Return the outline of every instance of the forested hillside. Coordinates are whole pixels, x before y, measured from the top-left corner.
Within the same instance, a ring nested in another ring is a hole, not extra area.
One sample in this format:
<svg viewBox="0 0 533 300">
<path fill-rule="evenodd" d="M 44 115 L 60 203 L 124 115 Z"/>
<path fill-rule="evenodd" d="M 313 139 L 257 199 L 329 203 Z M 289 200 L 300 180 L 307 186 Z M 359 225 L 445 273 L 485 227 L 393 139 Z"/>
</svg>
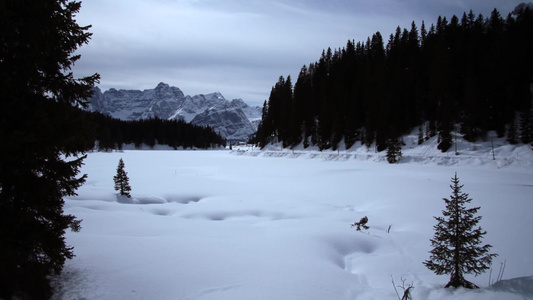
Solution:
<svg viewBox="0 0 533 300">
<path fill-rule="evenodd" d="M 137 148 L 141 148 L 144 145 L 150 147 L 157 145 L 165 145 L 175 149 L 181 148 L 185 149 L 190 148 L 207 149 L 221 147 L 225 147 L 227 141 L 208 126 L 204 126 L 194 125 L 181 120 L 164 120 L 156 118 L 131 121 L 126 121 L 118 119 L 96 112 L 90 112 L 74 107 L 70 107 L 68 112 L 73 118 L 84 124 L 84 129 L 81 131 L 79 140 L 80 146 L 86 150 L 96 149 L 105 151 L 114 150 L 121 150 L 123 146 L 128 144 L 133 145 Z"/>
<path fill-rule="evenodd" d="M 495 130 L 500 137 L 507 136 L 510 143 L 530 143 L 533 139 L 531 111 L 533 75 L 533 15 L 527 5 L 521 5 L 505 18 L 495 9 L 488 18 L 469 12 L 459 17 L 439 17 L 436 24 L 427 27 L 423 21 L 419 28 L 413 21 L 410 29 L 397 28 L 385 44 L 385 38 L 378 31 L 364 42 L 349 41 L 343 49 L 325 49 L 319 60 L 302 68 L 294 86 L 290 77 L 281 77 L 272 89 L 269 99 L 264 103 L 262 120 L 253 142 L 263 147 L 271 142 L 281 142 L 285 148 L 303 143 L 304 147 L 315 145 L 322 149 L 336 149 L 343 139 L 348 149 L 358 140 L 369 146 L 375 142 L 378 151 L 397 145 L 402 134 L 419 127 L 420 141 L 439 135 L 439 149 L 445 152 L 451 145 L 451 131 L 459 131 L 467 141 L 486 138 L 488 131 Z"/>
<path fill-rule="evenodd" d="M 157 144 L 162 145 L 166 145 L 175 149 L 180 148 L 193 148 L 206 149 L 220 147 L 225 147 L 226 141 L 209 126 L 202 126 L 190 124 L 180 120 L 164 120 L 156 118 L 131 121 L 125 121 L 113 118 L 99 113 L 94 112 L 89 114 L 89 119 L 94 125 L 94 138 L 97 143 L 99 150 L 122 149 L 123 144 L 133 144 L 137 149 L 143 145 L 153 147 Z"/>
</svg>

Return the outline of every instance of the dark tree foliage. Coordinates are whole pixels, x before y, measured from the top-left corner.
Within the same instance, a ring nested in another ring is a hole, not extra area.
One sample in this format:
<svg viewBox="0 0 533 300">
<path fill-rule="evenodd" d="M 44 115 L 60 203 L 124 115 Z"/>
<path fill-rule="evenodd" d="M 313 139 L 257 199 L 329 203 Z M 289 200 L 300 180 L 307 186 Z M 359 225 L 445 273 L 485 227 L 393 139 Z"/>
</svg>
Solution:
<svg viewBox="0 0 533 300">
<path fill-rule="evenodd" d="M 127 172 L 125 172 L 125 165 L 123 159 L 121 158 L 117 167 L 117 172 L 115 176 L 113 178 L 115 186 L 114 185 L 115 190 L 119 192 L 120 195 L 125 196 L 129 198 L 131 198 L 131 193 L 130 195 L 131 187 L 129 184 L 129 179 L 127 175 Z"/>
<path fill-rule="evenodd" d="M 386 150 L 388 140 L 397 138 L 424 123 L 429 124 L 425 138 L 440 135 L 439 149 L 446 152 L 452 144 L 451 131 L 458 123 L 462 136 L 469 141 L 485 138 L 488 131 L 495 130 L 500 137 L 506 135 L 506 127 L 514 120 L 517 113 L 521 116 L 520 129 L 520 140 L 526 144 L 533 140 L 531 120 L 531 86 L 533 75 L 533 14 L 527 6 L 520 6 L 504 19 L 496 9 L 488 18 L 470 12 L 458 17 L 439 17 L 436 24 L 427 29 L 423 22 L 420 31 L 413 21 L 409 29 L 397 28 L 394 34 L 390 35 L 386 45 L 379 31 L 364 42 L 349 41 L 344 48 L 323 50 L 320 60 L 302 68 L 291 95 L 291 81 L 281 78 L 273 88 L 269 99 L 265 103 L 264 115 L 256 136 L 252 141 L 262 146 L 272 142 L 281 142 L 284 147 L 292 147 L 302 142 L 305 147 L 315 145 L 322 149 L 336 149 L 343 139 L 348 148 L 358 141 L 369 146 L 375 142 L 377 151 Z"/>
<path fill-rule="evenodd" d="M 447 152 L 447 151 L 452 145 L 451 126 L 448 125 L 450 124 L 443 124 L 441 127 L 439 135 L 439 143 L 437 147 L 437 148 L 443 152 Z"/>
<path fill-rule="evenodd" d="M 473 274 L 478 275 L 489 269 L 493 258 L 497 254 L 489 254 L 488 252 L 492 246 L 488 244 L 481 246 L 481 239 L 487 233 L 480 227 L 474 228 L 481 219 L 481 216 L 475 216 L 480 207 L 468 208 L 465 206 L 472 201 L 468 194 L 462 192 L 463 185 L 459 185 L 459 181 L 457 174 L 451 179 L 452 185 L 449 185 L 453 191 L 449 199 L 443 198 L 446 204 L 446 209 L 442 211 L 443 217 L 435 217 L 438 223 L 434 226 L 435 234 L 431 242 L 433 248 L 430 252 L 430 259 L 423 264 L 438 275 L 446 274 L 450 274 L 450 281 L 445 287 L 454 287 L 477 288 L 477 286 L 464 278 L 464 274 Z"/>
<path fill-rule="evenodd" d="M 511 144 L 516 144 L 518 143 L 517 132 L 516 122 L 514 121 L 515 120 L 511 121 L 507 127 L 507 142 L 509 142 Z"/>
<path fill-rule="evenodd" d="M 420 145 L 423 144 L 425 140 L 424 135 L 423 127 L 421 126 L 419 126 L 418 131 L 418 138 L 417 142 L 419 146 Z"/>
<path fill-rule="evenodd" d="M 297 112 L 293 111 L 293 94 L 290 76 L 288 76 L 287 80 L 282 76 L 280 76 L 278 81 L 272 89 L 268 103 L 264 103 L 262 121 L 260 125 L 261 129 L 259 135 L 261 138 L 260 144 L 263 146 L 270 142 L 283 141 L 283 146 L 286 147 L 294 143 L 294 139 L 299 137 L 299 133 L 295 133 L 298 129 L 291 127 L 298 123 L 289 117 L 291 116 L 295 116 Z"/>
<path fill-rule="evenodd" d="M 392 164 L 397 162 L 402 159 L 402 154 L 401 150 L 402 142 L 398 139 L 389 139 L 387 142 L 387 154 L 386 152 L 387 161 Z"/>
<path fill-rule="evenodd" d="M 73 64 L 81 57 L 73 52 L 90 39 L 89 26 L 80 27 L 73 18 L 80 8 L 80 2 L 60 0 L 18 1 L 1 0 L 0 5 L 0 137 L 1 143 L 0 156 L 0 299 L 48 299 L 52 294 L 49 279 L 49 275 L 61 273 L 65 260 L 73 257 L 73 249 L 65 244 L 64 233 L 69 228 L 75 231 L 80 230 L 80 221 L 63 212 L 64 197 L 75 195 L 75 191 L 85 180 L 85 175 L 79 177 L 79 170 L 91 136 L 85 123 L 85 117 L 75 106 L 84 106 L 84 101 L 91 93 L 91 88 L 99 78 L 97 74 L 76 80 L 70 70 Z"/>
<path fill-rule="evenodd" d="M 162 145 L 167 145 L 176 149 L 179 147 L 204 149 L 215 148 L 219 146 L 225 146 L 226 141 L 210 127 L 206 127 L 190 124 L 180 120 L 145 119 L 134 121 L 124 121 L 100 114 L 101 113 L 85 113 L 94 125 L 94 133 L 93 140 L 98 141 L 98 149 L 105 151 L 117 149 L 122 149 L 123 144 L 133 144 L 137 147 L 141 147 L 143 144 L 153 147 L 157 144 Z"/>
<path fill-rule="evenodd" d="M 521 116 L 520 125 L 520 131 L 521 141 L 524 143 L 529 143 L 533 141 L 533 117 L 530 110 L 526 110 Z"/>
</svg>

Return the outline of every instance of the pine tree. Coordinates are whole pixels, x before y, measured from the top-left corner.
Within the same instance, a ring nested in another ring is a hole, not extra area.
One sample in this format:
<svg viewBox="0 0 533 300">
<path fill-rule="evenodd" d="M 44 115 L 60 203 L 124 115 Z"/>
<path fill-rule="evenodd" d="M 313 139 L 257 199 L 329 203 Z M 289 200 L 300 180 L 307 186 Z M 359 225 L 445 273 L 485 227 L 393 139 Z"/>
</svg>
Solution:
<svg viewBox="0 0 533 300">
<path fill-rule="evenodd" d="M 517 144 L 518 142 L 517 132 L 516 123 L 514 119 L 512 119 L 507 128 L 507 141 L 511 144 Z"/>
<path fill-rule="evenodd" d="M 533 117 L 532 117 L 529 109 L 524 112 L 523 112 L 520 123 L 520 127 L 521 139 L 522 143 L 526 144 L 532 141 L 533 141 Z"/>
<path fill-rule="evenodd" d="M 115 185 L 115 190 L 119 191 L 119 194 L 125 196 L 129 198 L 131 198 L 130 192 L 131 188 L 129 184 L 129 179 L 127 175 L 127 172 L 125 172 L 125 165 L 123 159 L 121 158 L 118 165 L 117 170 L 117 174 L 113 177 Z"/>
<path fill-rule="evenodd" d="M 386 155 L 387 157 L 387 161 L 392 164 L 397 162 L 402 158 L 401 145 L 401 141 L 398 139 L 389 139 L 387 142 L 387 151 Z"/>
<path fill-rule="evenodd" d="M 46 299 L 51 297 L 50 276 L 61 272 L 66 259 L 74 257 L 73 248 L 66 245 L 64 234 L 67 229 L 79 231 L 80 223 L 73 215 L 63 214 L 64 197 L 76 195 L 76 189 L 84 183 L 86 175 L 78 176 L 84 157 L 83 152 L 88 148 L 87 141 L 95 141 L 77 107 L 86 105 L 84 100 L 91 95 L 91 88 L 99 78 L 98 74 L 78 79 L 70 72 L 72 65 L 81 57 L 74 52 L 90 39 L 89 26 L 79 26 L 74 17 L 81 7 L 80 2 L 64 0 L 41 0 L 37 1 L 0 1 L 0 139 L 2 143 L 0 150 L 0 299 Z"/>
<path fill-rule="evenodd" d="M 452 184 L 450 186 L 453 191 L 449 199 L 443 198 L 446 204 L 446 209 L 442 211 L 444 217 L 435 217 L 438 223 L 434 226 L 435 234 L 431 242 L 433 248 L 430 252 L 430 259 L 424 262 L 424 265 L 438 275 L 446 274 L 450 274 L 450 281 L 445 288 L 452 287 L 478 288 L 476 285 L 464 279 L 464 274 L 468 274 L 473 273 L 477 276 L 491 267 L 492 259 L 498 254 L 487 254 L 492 246 L 488 244 L 480 246 L 482 237 L 487 233 L 480 227 L 474 228 L 481 219 L 481 216 L 475 216 L 480 207 L 468 208 L 464 206 L 472 201 L 468 194 L 461 192 L 463 185 L 459 185 L 459 179 L 456 174 L 451 180 Z"/>
<path fill-rule="evenodd" d="M 437 148 L 443 152 L 447 152 L 452 145 L 452 139 L 450 125 L 447 123 L 440 126 L 442 127 L 440 132 L 439 133 L 439 143 L 437 147 Z"/>
<path fill-rule="evenodd" d="M 424 138 L 424 134 L 422 125 L 420 125 L 418 129 L 418 145 L 419 145 L 423 144 L 425 140 Z"/>
</svg>

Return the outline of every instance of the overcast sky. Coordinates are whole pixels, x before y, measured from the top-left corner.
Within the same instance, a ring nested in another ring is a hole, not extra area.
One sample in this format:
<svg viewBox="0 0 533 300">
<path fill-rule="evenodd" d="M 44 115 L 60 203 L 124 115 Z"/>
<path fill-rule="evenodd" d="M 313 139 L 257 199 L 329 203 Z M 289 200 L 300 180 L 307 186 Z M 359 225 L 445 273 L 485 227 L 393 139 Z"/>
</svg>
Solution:
<svg viewBox="0 0 533 300">
<path fill-rule="evenodd" d="M 344 47 L 348 40 L 363 41 L 379 30 L 386 41 L 397 26 L 408 29 L 414 20 L 419 28 L 423 19 L 427 27 L 436 21 L 439 15 L 449 18 L 455 14 L 460 18 L 463 12 L 471 9 L 488 17 L 496 7 L 505 18 L 522 0 L 275 0 L 83 0 L 81 11 L 76 17 L 79 25 L 93 25 L 90 30 L 93 34 L 91 41 L 78 50 L 82 56 L 74 68 L 76 77 L 97 73 L 101 75 L 100 87 L 103 91 L 110 88 L 143 90 L 153 88 L 161 81 L 178 87 L 187 95 L 221 92 L 227 100 L 239 98 L 252 105 L 261 105 L 268 97 L 271 89 L 281 75 L 291 75 L 294 83 L 302 66 L 318 60 L 323 49 Z"/>
</svg>

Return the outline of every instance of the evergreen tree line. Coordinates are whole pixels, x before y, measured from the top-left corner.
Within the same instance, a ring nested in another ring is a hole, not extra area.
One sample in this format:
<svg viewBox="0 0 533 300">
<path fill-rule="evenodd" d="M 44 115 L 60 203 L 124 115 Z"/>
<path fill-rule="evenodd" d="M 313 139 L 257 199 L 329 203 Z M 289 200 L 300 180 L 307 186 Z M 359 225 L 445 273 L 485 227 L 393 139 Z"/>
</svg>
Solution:
<svg viewBox="0 0 533 300">
<path fill-rule="evenodd" d="M 89 113 L 89 117 L 94 125 L 94 139 L 91 148 L 94 147 L 94 141 L 98 141 L 98 149 L 106 151 L 114 149 L 121 150 L 124 144 L 134 144 L 138 149 L 144 144 L 153 148 L 156 144 L 163 145 L 167 145 L 174 148 L 183 147 L 184 149 L 191 148 L 208 149 L 226 145 L 226 141 L 209 126 L 201 126 L 190 124 L 182 120 L 165 120 L 157 118 L 132 121 L 125 121 L 106 116 L 97 112 Z"/>
<path fill-rule="evenodd" d="M 495 8 L 488 19 L 471 11 L 460 18 L 454 15 L 450 20 L 439 16 L 436 25 L 432 24 L 428 30 L 423 21 L 419 30 L 413 21 L 410 30 L 398 27 L 385 44 L 381 33 L 377 32 L 365 42 L 350 41 L 341 49 L 323 51 L 319 61 L 302 67 L 294 87 L 290 76 L 281 76 L 271 91 L 269 99 L 264 103 L 262 120 L 256 134 L 250 141 L 263 147 L 271 142 L 282 142 L 283 147 L 292 147 L 301 143 L 306 147 L 316 145 L 321 149 L 336 149 L 343 139 L 348 149 L 358 140 L 369 146 L 375 142 L 377 151 L 381 151 L 393 144 L 398 144 L 400 136 L 419 126 L 423 136 L 420 142 L 439 134 L 439 147 L 444 153 L 452 144 L 451 131 L 459 131 L 468 142 L 486 138 L 488 131 L 495 130 L 499 137 L 507 136 L 510 143 L 533 141 L 533 129 L 531 113 L 533 66 L 533 15 L 527 5 L 503 18 Z"/>
</svg>

